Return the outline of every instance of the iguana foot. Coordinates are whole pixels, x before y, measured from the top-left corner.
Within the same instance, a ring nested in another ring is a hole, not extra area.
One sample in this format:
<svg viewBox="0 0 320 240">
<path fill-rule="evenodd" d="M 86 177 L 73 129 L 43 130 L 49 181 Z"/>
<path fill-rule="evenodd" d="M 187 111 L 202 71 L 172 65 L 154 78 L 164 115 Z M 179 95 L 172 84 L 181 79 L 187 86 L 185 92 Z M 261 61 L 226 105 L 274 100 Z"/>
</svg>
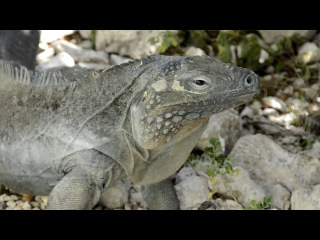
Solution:
<svg viewBox="0 0 320 240">
<path fill-rule="evenodd" d="M 167 179 L 163 181 L 158 183 L 146 186 L 144 186 L 142 190 L 142 194 L 150 210 L 179 210 L 180 208 L 178 199 L 172 182 L 170 179 Z"/>
<path fill-rule="evenodd" d="M 74 168 L 63 177 L 55 186 L 49 195 L 48 202 L 48 209 L 60 209 L 67 210 L 65 209 L 80 210 L 91 210 L 98 202 L 102 192 L 108 187 L 113 179 L 114 171 L 114 167 L 117 163 L 113 160 L 97 151 L 93 150 L 85 150 L 71 155 L 69 161 L 73 161 L 74 158 L 77 162 L 73 162 L 76 164 Z M 87 158 L 87 164 L 83 163 L 83 158 Z"/>
</svg>

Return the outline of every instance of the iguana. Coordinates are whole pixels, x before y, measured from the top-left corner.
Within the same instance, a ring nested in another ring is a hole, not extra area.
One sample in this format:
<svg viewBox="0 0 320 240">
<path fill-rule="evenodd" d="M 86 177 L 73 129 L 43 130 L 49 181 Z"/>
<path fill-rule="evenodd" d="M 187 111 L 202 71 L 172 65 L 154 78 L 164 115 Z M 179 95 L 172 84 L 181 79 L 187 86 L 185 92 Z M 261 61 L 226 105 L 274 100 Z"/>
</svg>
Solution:
<svg viewBox="0 0 320 240">
<path fill-rule="evenodd" d="M 199 56 L 189 57 L 153 55 L 140 60 L 136 60 L 104 70 L 77 69 L 71 74 L 65 75 L 61 72 L 39 73 L 28 70 L 24 67 L 14 67 L 4 60 L 0 65 L 0 183 L 18 192 L 40 195 L 48 195 L 48 209 L 92 209 L 99 200 L 101 193 L 118 180 L 128 177 L 133 183 L 144 186 L 143 195 L 150 209 L 179 209 L 179 204 L 172 183 L 168 178 L 182 166 L 206 127 L 211 115 L 247 102 L 260 91 L 259 77 L 248 69 L 237 67 L 207 56 Z"/>
</svg>

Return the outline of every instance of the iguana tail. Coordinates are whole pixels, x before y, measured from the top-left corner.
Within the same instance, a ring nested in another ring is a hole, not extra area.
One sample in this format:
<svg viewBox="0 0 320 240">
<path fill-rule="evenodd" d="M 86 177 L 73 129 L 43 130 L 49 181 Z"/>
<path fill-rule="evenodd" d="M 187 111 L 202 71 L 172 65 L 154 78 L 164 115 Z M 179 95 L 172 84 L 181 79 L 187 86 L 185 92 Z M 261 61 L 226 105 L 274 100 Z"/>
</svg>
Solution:
<svg viewBox="0 0 320 240">
<path fill-rule="evenodd" d="M 30 70 L 34 70 L 35 65 L 36 61 L 36 57 L 40 36 L 40 30 L 0 30 L 0 58 L 10 62 L 14 65 L 19 66 L 24 66 Z"/>
</svg>

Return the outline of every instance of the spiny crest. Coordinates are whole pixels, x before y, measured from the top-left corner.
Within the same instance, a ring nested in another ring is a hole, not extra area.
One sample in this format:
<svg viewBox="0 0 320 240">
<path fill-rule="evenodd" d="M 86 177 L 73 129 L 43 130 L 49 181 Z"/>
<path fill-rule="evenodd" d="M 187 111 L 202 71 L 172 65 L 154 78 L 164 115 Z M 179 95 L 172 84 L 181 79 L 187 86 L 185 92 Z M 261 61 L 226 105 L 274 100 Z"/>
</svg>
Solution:
<svg viewBox="0 0 320 240">
<path fill-rule="evenodd" d="M 1 63 L 0 61 L 0 79 L 13 82 L 17 82 L 26 85 L 31 85 L 50 86 L 65 85 L 67 84 L 72 86 L 75 84 L 64 77 L 63 77 L 60 71 L 54 72 L 47 72 L 49 73 L 43 72 L 40 73 L 36 72 L 32 72 L 27 69 L 28 68 L 22 67 L 15 67 L 10 64 L 7 63 L 2 61 Z"/>
</svg>

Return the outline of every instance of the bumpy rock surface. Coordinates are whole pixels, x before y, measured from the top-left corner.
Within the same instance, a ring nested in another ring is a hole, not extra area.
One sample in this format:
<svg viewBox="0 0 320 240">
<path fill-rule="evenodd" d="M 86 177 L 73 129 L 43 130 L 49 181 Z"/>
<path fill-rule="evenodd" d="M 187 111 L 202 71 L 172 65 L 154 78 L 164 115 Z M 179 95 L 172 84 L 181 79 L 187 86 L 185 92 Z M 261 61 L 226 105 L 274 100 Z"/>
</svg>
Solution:
<svg viewBox="0 0 320 240">
<path fill-rule="evenodd" d="M 76 62 L 93 62 L 98 63 L 109 64 L 108 55 L 106 52 L 102 51 L 96 51 L 89 49 L 82 49 L 82 48 L 71 43 L 63 40 L 62 40 L 52 43 L 53 47 L 57 53 L 65 52 L 69 54 Z"/>
<path fill-rule="evenodd" d="M 272 196 L 272 206 L 275 208 L 283 210 L 287 210 L 289 209 L 291 204 L 290 200 L 291 194 L 285 187 L 279 184 L 275 184 L 271 189 L 270 196 Z"/>
<path fill-rule="evenodd" d="M 208 200 L 209 189 L 208 188 L 207 179 L 202 176 L 199 176 L 196 171 L 189 167 L 184 167 L 177 175 L 177 183 L 175 187 L 180 204 L 181 209 L 191 209 L 194 207 L 198 206 L 202 203 Z"/>
<path fill-rule="evenodd" d="M 239 167 L 240 168 L 234 168 L 239 170 L 232 174 L 221 175 L 217 175 L 215 181 L 208 180 L 208 184 L 210 189 L 211 190 L 218 193 L 223 195 L 228 198 L 232 199 L 236 199 L 241 205 L 246 207 L 249 206 L 252 200 L 261 201 L 266 195 L 264 189 L 255 182 L 250 178 L 249 174 L 246 169 Z"/>
<path fill-rule="evenodd" d="M 230 151 L 240 136 L 241 136 L 242 126 L 241 120 L 237 112 L 233 109 L 219 113 L 212 116 L 209 121 L 208 126 L 202 135 L 196 146 L 198 148 L 202 150 L 209 144 L 210 138 L 221 138 L 222 145 L 226 152 L 230 152 Z"/>
<path fill-rule="evenodd" d="M 217 210 L 243 210 L 244 208 L 237 202 L 232 200 L 226 199 L 227 200 L 223 200 L 219 198 L 214 201 L 216 209 Z"/>
<path fill-rule="evenodd" d="M 309 187 L 320 183 L 320 160 L 303 155 L 289 153 L 268 137 L 260 134 L 255 135 L 250 135 L 241 137 L 230 154 L 235 157 L 235 164 L 248 170 L 252 179 L 264 187 L 267 191 L 271 191 L 271 187 L 276 184 L 281 184 L 290 191 L 292 191 L 300 187 Z"/>
<path fill-rule="evenodd" d="M 320 185 L 317 185 L 311 188 L 299 188 L 294 191 L 293 190 L 291 201 L 292 206 L 291 207 L 292 210 L 320 210 Z"/>
</svg>

